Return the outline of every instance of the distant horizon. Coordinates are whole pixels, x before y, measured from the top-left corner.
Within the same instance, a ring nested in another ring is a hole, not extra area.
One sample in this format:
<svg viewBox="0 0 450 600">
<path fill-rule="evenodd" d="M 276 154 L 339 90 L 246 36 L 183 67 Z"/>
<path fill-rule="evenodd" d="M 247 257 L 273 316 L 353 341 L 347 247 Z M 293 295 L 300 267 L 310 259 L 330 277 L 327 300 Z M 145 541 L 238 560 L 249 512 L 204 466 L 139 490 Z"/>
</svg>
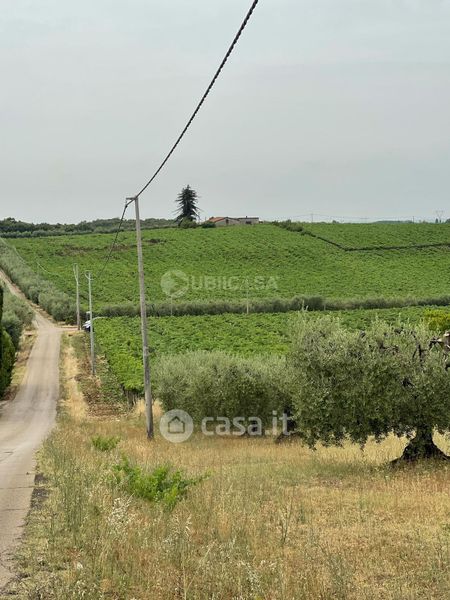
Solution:
<svg viewBox="0 0 450 600">
<path fill-rule="evenodd" d="M 319 215 L 314 213 L 310 213 L 310 218 L 293 218 L 295 217 L 281 218 L 265 219 L 256 214 L 251 216 L 260 218 L 262 224 L 266 223 L 289 221 L 308 224 L 320 223 L 359 224 L 374 224 L 405 223 L 418 224 L 422 223 L 437 224 L 449 224 L 450 220 L 443 216 L 437 221 L 438 217 L 431 218 L 409 217 L 402 218 L 396 217 L 374 218 L 341 217 L 329 215 Z M 82 223 L 91 223 L 99 221 L 119 221 L 119 217 L 114 216 L 106 217 L 99 217 L 91 220 L 71 221 L 27 221 L 10 215 L 0 219 L 0 223 L 9 219 L 13 219 L 17 222 L 25 223 L 34 226 L 42 224 L 68 226 L 78 225 Z M 223 217 L 245 217 L 248 215 L 231 213 L 230 214 L 212 215 L 207 218 L 202 218 L 198 220 L 199 223 L 207 221 L 212 218 Z M 141 218 L 141 221 L 149 220 L 175 222 L 174 217 L 160 217 L 149 216 Z M 126 217 L 125 221 L 130 222 L 134 221 L 134 217 Z"/>
</svg>

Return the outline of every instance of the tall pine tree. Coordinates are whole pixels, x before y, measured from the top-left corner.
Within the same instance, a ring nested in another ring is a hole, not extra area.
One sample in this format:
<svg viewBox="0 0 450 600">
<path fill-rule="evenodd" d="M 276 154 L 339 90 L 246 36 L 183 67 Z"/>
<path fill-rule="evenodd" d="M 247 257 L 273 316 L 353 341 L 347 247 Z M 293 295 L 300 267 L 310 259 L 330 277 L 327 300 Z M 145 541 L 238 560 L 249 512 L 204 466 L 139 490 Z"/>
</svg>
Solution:
<svg viewBox="0 0 450 600">
<path fill-rule="evenodd" d="M 195 222 L 199 216 L 199 212 L 197 204 L 198 198 L 196 191 L 192 189 L 188 184 L 179 194 L 176 202 L 177 204 L 177 212 L 176 221 L 180 226 L 183 221 Z"/>
</svg>

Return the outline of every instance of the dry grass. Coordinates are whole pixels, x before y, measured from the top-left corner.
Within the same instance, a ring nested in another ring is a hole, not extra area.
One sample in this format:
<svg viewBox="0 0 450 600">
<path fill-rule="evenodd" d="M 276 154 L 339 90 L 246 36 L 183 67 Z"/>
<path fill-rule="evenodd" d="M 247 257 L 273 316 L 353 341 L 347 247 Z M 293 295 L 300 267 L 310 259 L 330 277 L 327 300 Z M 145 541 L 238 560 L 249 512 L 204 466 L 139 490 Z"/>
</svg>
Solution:
<svg viewBox="0 0 450 600">
<path fill-rule="evenodd" d="M 186 444 L 174 445 L 160 438 L 147 443 L 141 414 L 91 420 L 88 413 L 70 409 L 47 444 L 40 457 L 41 469 L 49 481 L 50 496 L 40 509 L 32 513 L 21 558 L 22 570 L 27 577 L 16 583 L 14 595 L 19 598 L 105 598 L 124 599 L 307 600 L 362 599 L 403 600 L 445 600 L 450 597 L 450 471 L 446 465 L 425 465 L 394 470 L 385 463 L 400 454 L 404 443 L 393 438 L 380 445 L 369 444 L 365 451 L 350 445 L 342 449 L 319 448 L 315 453 L 295 443 L 275 446 L 271 440 L 208 438 L 196 433 Z M 108 473 L 122 453 L 148 467 L 169 463 L 193 476 L 210 472 L 210 477 L 189 490 L 188 496 L 172 511 L 125 496 L 111 483 Z M 97 434 L 122 438 L 118 448 L 110 453 L 99 453 L 92 447 L 91 438 Z M 441 438 L 440 445 L 450 450 L 448 442 Z"/>
<path fill-rule="evenodd" d="M 61 377 L 63 382 L 64 396 L 65 396 L 63 405 L 71 417 L 76 421 L 82 421 L 87 418 L 88 412 L 88 407 L 77 381 L 79 374 L 78 360 L 77 360 L 73 346 L 66 337 L 64 337 L 61 352 Z"/>
</svg>

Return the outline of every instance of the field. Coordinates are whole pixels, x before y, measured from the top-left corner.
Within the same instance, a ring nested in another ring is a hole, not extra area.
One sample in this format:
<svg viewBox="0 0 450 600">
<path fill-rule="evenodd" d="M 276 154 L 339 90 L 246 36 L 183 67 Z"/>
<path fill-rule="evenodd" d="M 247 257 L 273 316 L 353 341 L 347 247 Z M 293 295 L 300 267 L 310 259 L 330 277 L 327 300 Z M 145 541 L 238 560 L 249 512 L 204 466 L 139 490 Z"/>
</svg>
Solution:
<svg viewBox="0 0 450 600">
<path fill-rule="evenodd" d="M 365 224 L 357 223 L 347 223 L 343 224 L 333 223 L 309 223 L 303 225 L 307 231 L 348 248 L 375 247 L 386 247 L 401 246 L 410 247 L 435 244 L 450 245 L 450 223 L 433 224 L 429 223 L 369 223 Z"/>
<path fill-rule="evenodd" d="M 450 252 L 450 224 L 333 224 L 317 223 L 301 225 L 310 235 L 267 224 L 254 227 L 237 227 L 210 229 L 165 229 L 144 231 L 144 252 L 148 302 L 167 302 L 175 308 L 186 301 L 239 301 L 316 295 L 338 301 L 359 298 L 376 298 L 375 306 L 396 298 L 399 306 L 420 300 L 428 304 L 449 294 Z M 94 274 L 94 312 L 99 314 L 106 305 L 137 305 L 138 297 L 134 233 L 128 231 L 121 234 L 106 271 L 101 270 L 113 239 L 111 235 L 100 234 L 7 240 L 29 265 L 58 288 L 74 297 L 73 262 L 80 268 L 83 304 L 86 308 L 86 282 L 83 272 L 90 269 Z M 194 350 L 223 350 L 245 356 L 255 354 L 283 354 L 286 350 L 293 313 L 235 315 L 226 313 L 216 315 L 151 318 L 149 329 L 152 357 Z M 142 390 L 142 376 L 139 319 L 131 317 L 96 320 L 97 342 L 125 390 Z M 363 328 L 377 315 L 391 321 L 399 317 L 400 308 L 392 309 L 337 311 L 346 325 Z M 403 318 L 420 319 L 425 309 L 406 306 L 401 310 Z M 332 243 L 350 248 L 373 247 L 378 249 L 346 252 Z M 439 247 L 417 248 L 413 245 L 445 244 Z M 378 248 L 391 246 L 406 247 L 396 250 Z"/>
<path fill-rule="evenodd" d="M 198 350 L 220 350 L 246 356 L 257 354 L 284 354 L 288 348 L 290 331 L 295 324 L 297 313 L 269 313 L 269 314 L 190 316 L 149 318 L 149 338 L 152 361 L 160 356 Z M 143 373 L 142 368 L 142 350 L 139 318 L 120 317 L 107 319 L 97 319 L 95 327 L 98 347 L 105 356 L 124 389 L 129 390 L 142 390 Z M 349 328 L 364 329 L 373 319 L 378 318 L 391 322 L 396 322 L 400 319 L 414 323 L 422 320 L 427 309 L 415 307 L 400 309 L 337 311 L 332 312 Z M 312 318 L 318 313 L 310 313 Z"/>
<path fill-rule="evenodd" d="M 210 597 L 216 600 L 448 600 L 450 589 L 449 518 L 448 505 L 449 469 L 422 465 L 415 468 L 393 469 L 385 462 L 399 454 L 405 442 L 392 438 L 379 445 L 370 442 L 364 452 L 355 446 L 312 451 L 296 443 L 276 446 L 271 439 L 251 439 L 207 438 L 197 433 L 185 444 L 171 444 L 158 435 L 151 445 L 144 438 L 144 422 L 137 412 L 125 418 L 93 418 L 76 389 L 72 369 L 66 373 L 67 392 L 63 418 L 42 451 L 39 464 L 42 475 L 36 498 L 48 497 L 44 504 L 37 501 L 27 524 L 25 543 L 19 555 L 21 573 L 9 591 L 10 598 L 107 599 L 203 600 Z M 189 489 L 185 497 L 172 509 L 132 496 L 113 483 L 114 466 L 124 457 L 150 471 L 160 465 L 172 465 L 189 478 L 207 477 Z M 118 441 L 117 447 L 102 453 L 92 443 L 97 438 Z M 449 450 L 448 441 L 441 439 L 441 445 Z"/>
<path fill-rule="evenodd" d="M 377 298 L 437 298 L 449 293 L 450 247 L 412 248 L 397 250 L 369 250 L 358 252 L 347 252 L 322 240 L 283 229 L 273 225 L 261 225 L 256 227 L 179 230 L 174 229 L 144 231 L 144 253 L 148 302 L 168 301 L 171 297 L 174 303 L 182 301 L 251 299 L 280 297 L 289 298 L 298 295 L 319 295 L 332 299 Z M 62 290 L 74 295 L 72 263 L 78 263 L 81 271 L 92 270 L 94 274 L 94 307 L 97 312 L 106 305 L 130 303 L 137 304 L 138 294 L 134 235 L 126 231 L 119 239 L 118 245 L 105 272 L 101 274 L 102 265 L 112 242 L 112 236 L 107 234 L 8 240 L 27 263 Z M 432 242 L 447 243 L 450 239 L 450 225 L 354 225 L 316 224 L 310 230 L 325 237 L 361 247 L 375 244 L 397 245 Z M 83 302 L 86 306 L 86 281 L 82 277 Z"/>
</svg>

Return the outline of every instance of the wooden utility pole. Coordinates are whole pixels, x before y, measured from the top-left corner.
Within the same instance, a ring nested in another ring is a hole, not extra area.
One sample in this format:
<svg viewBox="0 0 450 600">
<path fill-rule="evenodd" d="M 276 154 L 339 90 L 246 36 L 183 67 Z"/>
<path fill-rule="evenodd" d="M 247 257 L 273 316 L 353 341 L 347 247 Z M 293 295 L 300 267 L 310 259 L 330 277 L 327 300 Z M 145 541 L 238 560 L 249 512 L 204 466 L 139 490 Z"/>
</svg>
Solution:
<svg viewBox="0 0 450 600">
<path fill-rule="evenodd" d="M 94 376 L 96 372 L 95 363 L 95 349 L 94 326 L 94 321 L 92 305 L 92 275 L 90 271 L 85 274 L 88 280 L 89 303 L 90 327 L 90 339 L 91 359 L 91 363 L 92 373 Z"/>
<path fill-rule="evenodd" d="M 151 373 L 149 351 L 147 325 L 147 311 L 145 289 L 144 264 L 143 260 L 142 241 L 140 216 L 139 207 L 139 196 L 127 199 L 127 204 L 134 202 L 135 207 L 136 229 L 136 236 L 138 263 L 140 299 L 141 328 L 142 342 L 142 348 L 144 375 L 145 409 L 147 434 L 148 439 L 153 439 L 154 435 L 151 382 Z"/>
<path fill-rule="evenodd" d="M 81 329 L 80 306 L 79 283 L 79 273 L 78 264 L 74 264 L 73 266 L 73 270 L 76 283 L 76 310 L 77 328 L 79 332 Z"/>
</svg>

